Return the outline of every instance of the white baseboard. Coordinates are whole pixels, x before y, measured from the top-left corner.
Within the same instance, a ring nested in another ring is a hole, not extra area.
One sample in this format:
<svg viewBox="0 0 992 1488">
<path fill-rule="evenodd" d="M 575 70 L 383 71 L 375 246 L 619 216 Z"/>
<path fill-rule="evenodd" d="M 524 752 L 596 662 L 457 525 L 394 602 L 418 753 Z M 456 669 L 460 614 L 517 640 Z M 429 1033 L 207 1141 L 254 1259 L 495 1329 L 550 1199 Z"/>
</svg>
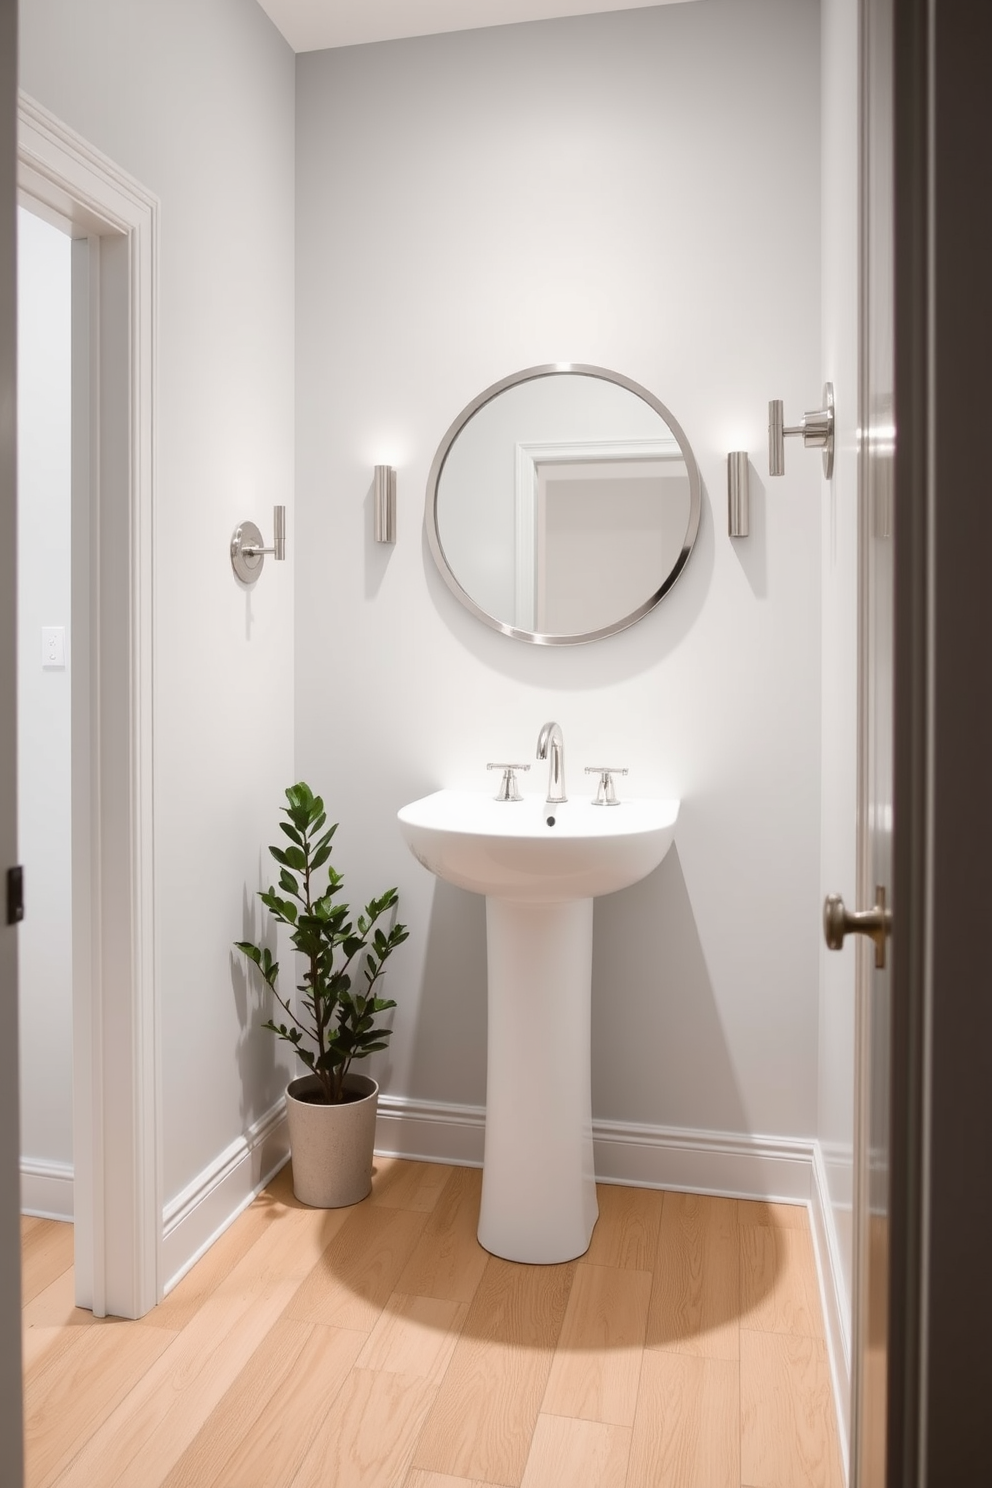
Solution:
<svg viewBox="0 0 992 1488">
<path fill-rule="evenodd" d="M 171 1289 L 289 1159 L 289 1144 L 284 1097 L 274 1106 L 164 1207 L 159 1273 L 164 1279 L 163 1296 Z"/>
<path fill-rule="evenodd" d="M 70 1222 L 74 1220 L 74 1169 L 71 1165 L 21 1158 L 20 1167 L 21 1213 L 30 1216 Z"/>
<path fill-rule="evenodd" d="M 851 1403 L 851 1354 L 849 1308 L 822 1150 L 818 1142 L 813 1144 L 811 1227 L 819 1275 L 821 1299 L 845 1477 L 850 1482 L 849 1459 Z"/>
<path fill-rule="evenodd" d="M 811 1199 L 813 1143 L 809 1141 L 667 1128 L 608 1121 L 593 1121 L 595 1171 L 598 1181 L 808 1204 Z M 375 1147 L 384 1154 L 463 1165 L 482 1166 L 486 1115 L 483 1107 L 447 1105 L 380 1094 Z"/>
</svg>

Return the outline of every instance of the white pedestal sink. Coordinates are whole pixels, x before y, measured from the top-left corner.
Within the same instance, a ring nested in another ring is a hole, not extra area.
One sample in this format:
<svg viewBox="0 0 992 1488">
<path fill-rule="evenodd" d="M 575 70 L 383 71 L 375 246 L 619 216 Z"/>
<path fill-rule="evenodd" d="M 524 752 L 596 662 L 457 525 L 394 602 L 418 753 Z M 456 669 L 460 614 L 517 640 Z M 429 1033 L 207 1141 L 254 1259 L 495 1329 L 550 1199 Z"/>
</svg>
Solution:
<svg viewBox="0 0 992 1488">
<path fill-rule="evenodd" d="M 593 898 L 628 886 L 655 869 L 673 841 L 678 800 L 632 800 L 610 808 L 579 800 L 557 807 L 555 825 L 548 826 L 543 798 L 531 795 L 518 802 L 499 802 L 477 792 L 442 790 L 402 808 L 397 817 L 406 842 L 420 862 L 444 880 L 486 896 L 488 976 L 487 1108 L 479 1241 L 488 1251 L 512 1261 L 562 1263 L 586 1252 L 598 1214 L 594 1180 L 590 1080 L 590 1012 Z"/>
</svg>

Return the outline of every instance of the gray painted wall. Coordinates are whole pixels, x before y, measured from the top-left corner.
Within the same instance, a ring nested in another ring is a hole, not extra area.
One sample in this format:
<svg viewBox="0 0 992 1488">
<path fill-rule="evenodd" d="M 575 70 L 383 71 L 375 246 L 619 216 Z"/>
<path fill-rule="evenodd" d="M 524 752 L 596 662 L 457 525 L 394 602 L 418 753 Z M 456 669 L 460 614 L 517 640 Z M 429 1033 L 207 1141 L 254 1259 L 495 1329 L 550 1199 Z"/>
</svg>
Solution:
<svg viewBox="0 0 992 1488">
<path fill-rule="evenodd" d="M 485 1100 L 485 969 L 482 901 L 433 880 L 405 851 L 394 824 L 398 806 L 444 784 L 488 788 L 487 759 L 531 758 L 542 721 L 563 723 L 571 791 L 588 789 L 581 767 L 607 757 L 629 767 L 628 792 L 682 796 L 676 847 L 649 880 L 596 906 L 594 1109 L 598 1117 L 685 1128 L 806 1136 L 816 1133 L 820 755 L 820 461 L 790 443 L 785 480 L 766 481 L 767 398 L 780 395 L 797 414 L 820 394 L 819 9 L 811 0 L 708 0 L 708 4 L 670 6 L 308 54 L 298 58 L 297 223 L 298 524 L 296 737 L 298 766 L 341 820 L 336 852 L 355 900 L 396 882 L 412 938 L 390 965 L 397 1035 L 378 1067 L 387 1092 L 456 1104 Z M 529 647 L 487 630 L 458 607 L 433 569 L 422 536 L 422 503 L 430 461 L 450 421 L 480 389 L 524 366 L 566 359 L 613 367 L 649 387 L 682 423 L 699 461 L 705 492 L 699 544 L 672 594 L 643 622 L 611 640 L 563 651 Z M 372 546 L 369 497 L 374 463 L 398 467 L 399 539 L 394 550 Z M 726 529 L 726 451 L 752 451 L 752 536 L 733 543 Z"/>
<path fill-rule="evenodd" d="M 293 590 L 295 574 L 293 415 L 294 55 L 259 7 L 239 0 L 174 0 L 137 6 L 128 0 L 39 0 L 24 9 L 21 42 L 21 85 L 159 197 L 161 205 L 155 608 L 154 706 L 157 974 L 163 1101 L 163 1200 L 174 1198 L 280 1097 L 287 1071 L 270 1036 L 257 1029 L 257 1003 L 232 942 L 251 930 L 263 848 L 271 837 L 274 804 L 293 775 Z M 271 564 L 251 594 L 238 587 L 227 552 L 235 525 L 250 517 L 269 533 L 274 501 L 288 506 L 290 562 Z"/>
</svg>

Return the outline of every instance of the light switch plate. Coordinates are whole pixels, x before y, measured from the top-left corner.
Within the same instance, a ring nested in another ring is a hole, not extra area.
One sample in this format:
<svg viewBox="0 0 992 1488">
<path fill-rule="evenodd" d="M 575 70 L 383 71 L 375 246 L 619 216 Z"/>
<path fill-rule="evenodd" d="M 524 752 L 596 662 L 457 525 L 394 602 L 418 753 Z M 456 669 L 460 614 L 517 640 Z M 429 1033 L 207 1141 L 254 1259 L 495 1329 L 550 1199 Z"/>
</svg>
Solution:
<svg viewBox="0 0 992 1488">
<path fill-rule="evenodd" d="M 66 664 L 65 659 L 65 629 L 62 625 L 52 627 L 42 627 L 42 665 L 44 669 L 64 669 Z"/>
</svg>

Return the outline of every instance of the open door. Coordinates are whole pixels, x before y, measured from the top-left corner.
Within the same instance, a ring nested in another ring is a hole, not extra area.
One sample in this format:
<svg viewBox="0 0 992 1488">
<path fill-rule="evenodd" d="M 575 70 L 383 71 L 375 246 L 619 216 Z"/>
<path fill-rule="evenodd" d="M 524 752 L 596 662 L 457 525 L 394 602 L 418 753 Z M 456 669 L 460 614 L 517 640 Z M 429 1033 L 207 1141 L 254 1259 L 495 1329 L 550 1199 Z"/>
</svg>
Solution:
<svg viewBox="0 0 992 1488">
<path fill-rule="evenodd" d="M 827 936 L 838 943 L 849 930 L 863 931 L 860 991 L 851 1488 L 970 1488 L 989 1479 L 988 1335 L 992 1320 L 992 1191 L 987 1172 L 992 1113 L 992 1006 L 988 968 L 992 896 L 992 674 L 987 661 L 992 628 L 992 505 L 987 498 L 988 410 L 992 396 L 992 276 L 988 274 L 992 156 L 987 60 L 992 43 L 992 8 L 960 0 L 861 0 L 862 92 L 861 269 L 861 738 L 859 906 L 855 914 L 828 900 Z"/>
<path fill-rule="evenodd" d="M 894 783 L 894 663 L 895 523 L 893 79 L 892 0 L 862 0 L 860 33 L 861 113 L 859 372 L 859 498 L 858 905 L 852 910 L 837 896 L 828 897 L 824 911 L 825 934 L 831 949 L 840 949 L 847 934 L 858 932 L 857 963 L 855 1090 L 854 1279 L 852 1342 L 851 1481 L 860 1488 L 881 1488 L 886 1480 L 887 1379 L 889 1335 L 891 1037 Z"/>
</svg>

